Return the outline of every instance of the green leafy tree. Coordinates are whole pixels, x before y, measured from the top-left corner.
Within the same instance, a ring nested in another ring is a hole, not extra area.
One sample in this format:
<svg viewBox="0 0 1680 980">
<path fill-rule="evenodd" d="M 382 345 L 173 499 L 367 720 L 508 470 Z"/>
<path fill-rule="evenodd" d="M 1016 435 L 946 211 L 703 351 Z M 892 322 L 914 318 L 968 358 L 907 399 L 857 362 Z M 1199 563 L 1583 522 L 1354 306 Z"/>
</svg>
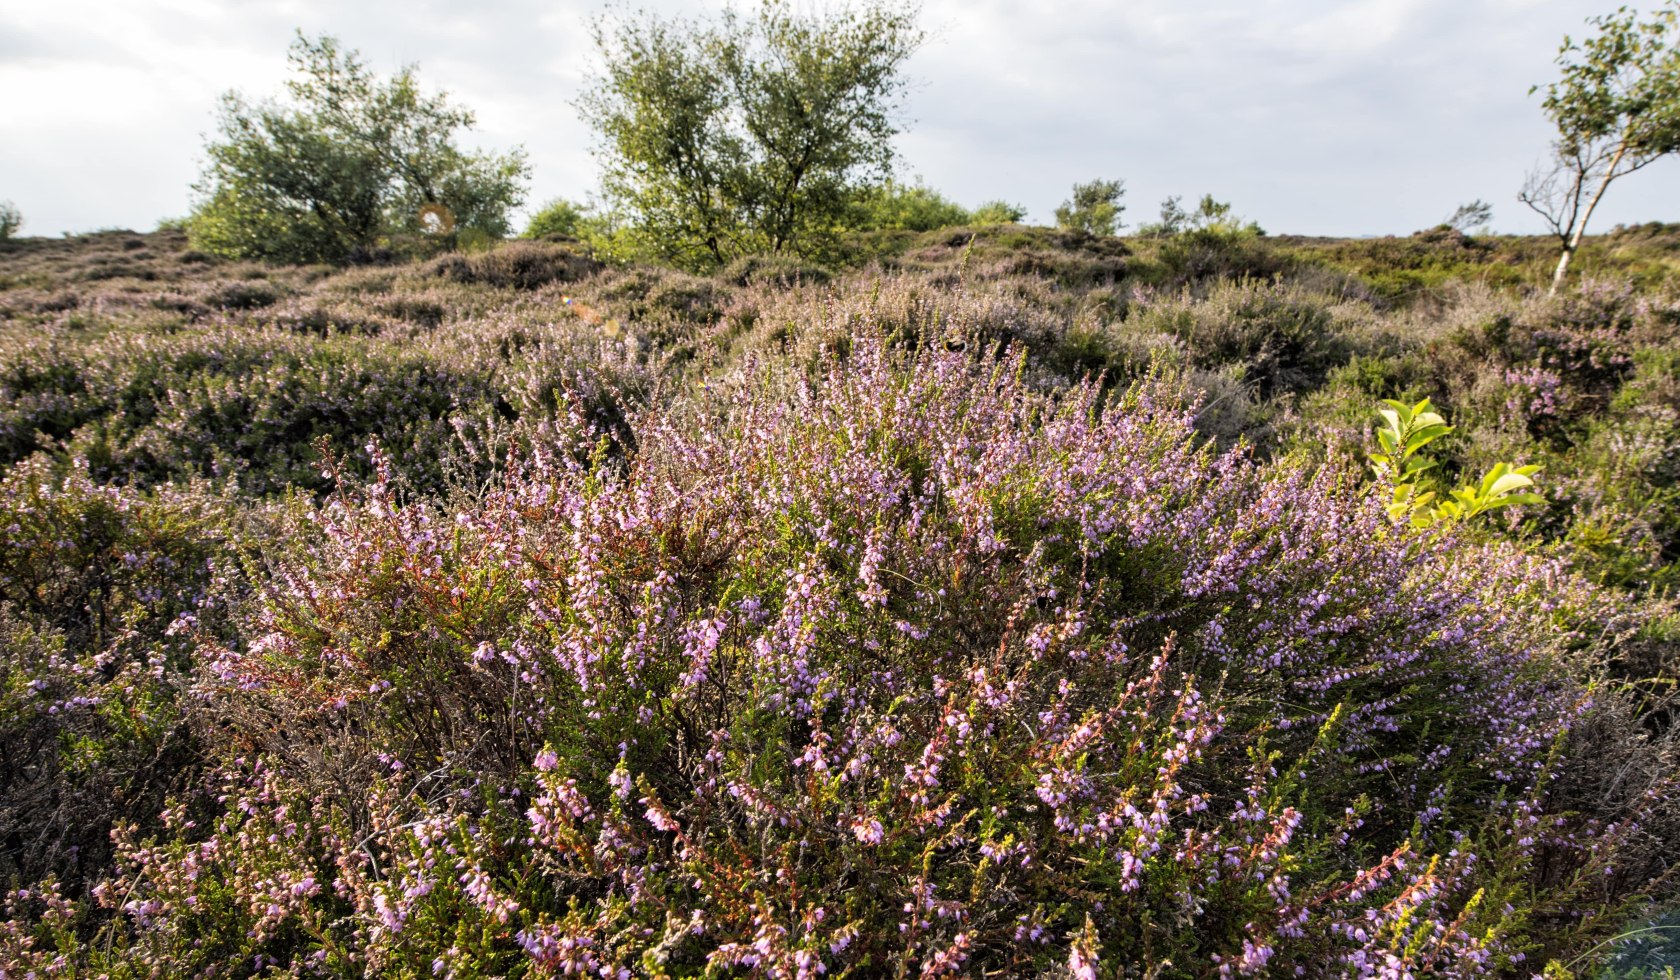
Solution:
<svg viewBox="0 0 1680 980">
<path fill-rule="evenodd" d="M 530 218 L 522 238 L 540 238 L 551 235 L 578 237 L 587 217 L 584 209 L 566 199 L 554 199 Z"/>
<path fill-rule="evenodd" d="M 343 261 L 374 248 L 427 235 L 447 246 L 461 234 L 500 237 L 508 232 L 508 212 L 521 201 L 527 167 L 521 150 L 498 156 L 461 150 L 455 143 L 457 133 L 474 125 L 473 113 L 450 103 L 445 93 L 422 93 L 413 65 L 382 82 L 332 37 L 307 38 L 300 33 L 288 53 L 294 76 L 286 85 L 289 102 L 254 102 L 233 91 L 222 97 L 217 138 L 206 146 L 207 165 L 195 189 L 201 195 L 188 227 L 196 246 L 224 256 L 292 261 Z"/>
<path fill-rule="evenodd" d="M 1559 130 L 1549 164 L 1530 174 L 1518 199 L 1540 214 L 1561 243 L 1561 253 L 1550 288 L 1556 293 L 1583 238 L 1588 221 L 1611 183 L 1680 149 L 1680 9 L 1680 0 L 1671 0 L 1643 22 L 1630 7 L 1588 21 L 1599 33 L 1579 43 L 1566 37 L 1556 60 L 1562 69 L 1562 79 L 1544 87 L 1543 110 Z"/>
<path fill-rule="evenodd" d="M 880 185 L 866 189 L 859 194 L 856 215 L 849 220 L 850 225 L 860 230 L 898 230 L 925 231 L 966 224 L 971 220 L 970 212 L 941 195 L 938 191 L 919 182 L 908 185 L 890 180 Z"/>
<path fill-rule="evenodd" d="M 767 0 L 750 16 L 729 10 L 715 21 L 664 20 L 644 14 L 595 23 L 595 37 L 605 68 L 578 106 L 597 134 L 605 192 L 659 257 L 693 268 L 718 267 L 737 255 L 788 251 L 810 256 L 824 251 L 844 227 L 861 190 L 890 178 L 894 154 L 889 140 L 900 130 L 894 118 L 905 84 L 900 69 L 924 38 L 915 24 L 915 11 L 877 3 L 816 14 L 799 14 L 784 0 Z"/>
<path fill-rule="evenodd" d="M 0 240 L 6 240 L 14 237 L 23 224 L 22 214 L 15 205 L 9 201 L 0 202 Z"/>
<path fill-rule="evenodd" d="M 1119 203 L 1124 193 L 1123 180 L 1098 180 L 1073 185 L 1072 197 L 1055 210 L 1057 226 L 1101 236 L 1115 235 L 1122 226 L 1119 219 L 1125 207 Z"/>
</svg>

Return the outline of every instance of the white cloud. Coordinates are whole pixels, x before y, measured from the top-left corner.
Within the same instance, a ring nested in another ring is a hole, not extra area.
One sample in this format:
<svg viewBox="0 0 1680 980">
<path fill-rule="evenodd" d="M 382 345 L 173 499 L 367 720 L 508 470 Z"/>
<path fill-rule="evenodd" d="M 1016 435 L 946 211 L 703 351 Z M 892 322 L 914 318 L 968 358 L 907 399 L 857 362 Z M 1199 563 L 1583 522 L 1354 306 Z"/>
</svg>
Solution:
<svg viewBox="0 0 1680 980">
<path fill-rule="evenodd" d="M 1536 230 L 1512 198 L 1526 168 L 1543 152 L 1550 133 L 1527 87 L 1554 77 L 1556 44 L 1604 6 L 1597 0 L 1076 0 L 1049 5 L 1033 0 L 927 0 L 923 20 L 937 36 L 913 61 L 908 132 L 898 139 L 908 169 L 962 202 L 1008 197 L 1045 219 L 1073 181 L 1112 175 L 1128 180 L 1128 219 L 1145 220 L 1165 195 L 1212 192 L 1274 231 L 1332 234 L 1405 233 L 1438 219 L 1460 202 L 1479 197 L 1493 201 L 1501 228 Z M 233 87 L 258 96 L 277 91 L 285 75 L 284 53 L 294 28 L 335 33 L 380 71 L 419 61 L 423 82 L 447 89 L 479 115 L 471 142 L 493 149 L 523 143 L 534 165 L 532 205 L 557 195 L 580 197 L 594 184 L 589 135 L 571 107 L 594 55 L 586 24 L 601 5 L 580 0 L 485 3 L 469 8 L 436 0 L 233 2 L 210 0 L 60 0 L 55 4 L 0 0 L 0 91 L 0 198 L 16 200 L 35 234 L 121 224 L 142 227 L 183 211 L 219 93 Z M 1603 222 L 1680 218 L 1680 197 L 1666 165 L 1634 178 L 1607 198 Z M 721 7 L 721 0 L 661 0 L 654 9 L 698 14 Z"/>
</svg>

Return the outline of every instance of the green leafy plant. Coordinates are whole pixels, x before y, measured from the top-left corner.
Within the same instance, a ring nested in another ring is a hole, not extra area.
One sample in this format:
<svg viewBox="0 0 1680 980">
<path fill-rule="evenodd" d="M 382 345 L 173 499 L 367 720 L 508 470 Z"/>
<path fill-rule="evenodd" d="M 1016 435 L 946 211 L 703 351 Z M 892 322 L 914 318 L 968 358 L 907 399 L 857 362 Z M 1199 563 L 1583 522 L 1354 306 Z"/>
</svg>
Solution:
<svg viewBox="0 0 1680 980">
<path fill-rule="evenodd" d="M 1477 481 L 1468 481 L 1442 494 L 1429 474 L 1438 464 L 1420 453 L 1424 448 L 1454 430 L 1426 399 L 1413 404 L 1386 399 L 1378 412 L 1385 424 L 1376 431 L 1380 449 L 1368 455 L 1379 478 L 1393 485 L 1392 497 L 1387 507 L 1391 519 L 1418 527 L 1462 522 L 1491 511 L 1513 505 L 1543 503 L 1544 499 L 1530 490 L 1540 466 L 1498 462 Z"/>
</svg>

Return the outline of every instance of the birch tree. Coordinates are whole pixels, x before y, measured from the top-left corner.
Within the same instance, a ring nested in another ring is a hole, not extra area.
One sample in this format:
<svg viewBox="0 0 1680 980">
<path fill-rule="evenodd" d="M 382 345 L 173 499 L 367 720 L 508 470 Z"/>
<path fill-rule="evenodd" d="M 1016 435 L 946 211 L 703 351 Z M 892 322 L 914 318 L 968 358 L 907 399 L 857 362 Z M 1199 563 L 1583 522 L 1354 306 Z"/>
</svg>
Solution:
<svg viewBox="0 0 1680 980">
<path fill-rule="evenodd" d="M 1554 295 L 1564 281 L 1570 264 L 1580 247 L 1587 224 L 1612 183 L 1680 149 L 1680 0 L 1671 0 L 1644 21 L 1631 7 L 1588 20 L 1598 34 L 1578 42 L 1566 36 L 1555 61 L 1562 69 L 1561 79 L 1544 87 L 1543 109 L 1559 130 L 1549 162 L 1529 175 L 1518 198 L 1543 218 L 1562 246 L 1550 289 Z"/>
</svg>

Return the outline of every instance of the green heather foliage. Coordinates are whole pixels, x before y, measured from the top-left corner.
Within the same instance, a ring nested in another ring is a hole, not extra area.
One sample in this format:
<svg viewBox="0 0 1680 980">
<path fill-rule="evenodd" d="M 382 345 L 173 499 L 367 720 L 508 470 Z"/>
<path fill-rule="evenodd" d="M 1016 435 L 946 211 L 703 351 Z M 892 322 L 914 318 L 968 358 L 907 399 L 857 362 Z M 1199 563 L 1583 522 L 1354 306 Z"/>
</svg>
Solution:
<svg viewBox="0 0 1680 980">
<path fill-rule="evenodd" d="M 1273 238 L 1236 226 L 1123 239 L 969 217 L 967 226 L 841 235 L 821 266 L 788 250 L 744 252 L 706 276 L 622 261 L 617 238 L 539 239 L 360 268 L 235 262 L 193 247 L 181 229 L 17 241 L 0 250 L 0 975 L 97 977 L 1039 976 L 1633 976 L 1675 950 L 1658 926 L 1675 921 L 1680 855 L 1680 317 L 1672 228 L 1643 226 L 1582 244 L 1583 284 L 1544 296 L 1554 256 L 1546 242 L 1442 233 L 1358 242 Z M 1397 485 L 1439 521 L 1392 512 Z"/>
<path fill-rule="evenodd" d="M 169 795 L 189 789 L 203 769 L 201 746 L 185 721 L 193 658 L 187 626 L 214 634 L 224 628 L 243 589 L 243 570 L 231 545 L 229 505 L 197 490 L 167 490 L 152 496 L 95 484 L 85 471 L 56 476 L 37 460 L 10 468 L 0 486 L 0 520 L 7 542 L 0 554 L 0 640 L 6 652 L 0 674 L 0 827 L 6 828 L 0 878 L 28 882 L 51 876 L 69 885 L 90 886 L 106 874 L 112 857 L 111 828 L 119 821 L 154 827 Z"/>
<path fill-rule="evenodd" d="M 286 84 L 291 103 L 252 102 L 235 92 L 223 96 L 216 138 L 206 146 L 207 166 L 196 188 L 200 199 L 187 225 L 196 247 L 224 257 L 299 262 L 340 262 L 373 256 L 378 249 L 423 250 L 475 235 L 501 237 L 508 232 L 507 214 L 521 200 L 527 167 L 519 150 L 504 156 L 464 152 L 455 145 L 456 132 L 473 126 L 473 113 L 452 105 L 444 94 L 423 94 L 412 65 L 382 83 L 332 37 L 307 38 L 300 34 L 288 53 L 295 77 Z M 426 246 L 428 208 L 442 216 Z"/>
</svg>

